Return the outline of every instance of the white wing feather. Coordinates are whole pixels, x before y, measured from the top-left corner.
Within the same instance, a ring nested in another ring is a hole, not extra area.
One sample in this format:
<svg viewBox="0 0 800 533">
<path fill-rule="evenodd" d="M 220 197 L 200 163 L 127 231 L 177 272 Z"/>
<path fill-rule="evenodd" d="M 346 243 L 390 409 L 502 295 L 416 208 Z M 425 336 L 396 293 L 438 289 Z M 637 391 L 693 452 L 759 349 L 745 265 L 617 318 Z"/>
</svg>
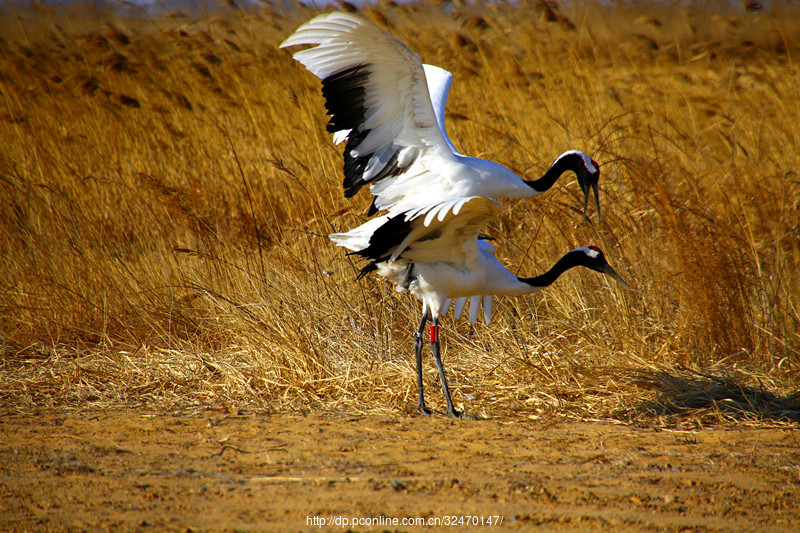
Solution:
<svg viewBox="0 0 800 533">
<path fill-rule="evenodd" d="M 536 194 L 520 178 L 503 166 L 487 160 L 466 157 L 459 154 L 445 132 L 445 109 L 453 77 L 446 70 L 430 65 L 422 65 L 417 55 L 406 46 L 373 24 L 349 13 L 334 12 L 316 17 L 301 26 L 280 46 L 313 45 L 293 56 L 323 81 L 323 92 L 331 119 L 327 129 L 334 133 L 334 142 L 348 141 L 345 150 L 345 194 L 352 197 L 364 184 L 370 184 L 375 208 L 397 214 L 423 205 L 431 200 L 474 196 L 499 197 L 505 196 L 526 197 Z"/>
<path fill-rule="evenodd" d="M 460 297 L 455 300 L 454 311 L 454 317 L 457 321 L 461 316 L 468 299 L 467 297 Z"/>
<path fill-rule="evenodd" d="M 476 323 L 480 306 L 480 302 L 482 297 L 483 296 L 477 295 L 470 297 L 470 310 L 469 319 L 470 323 L 474 325 Z"/>
<path fill-rule="evenodd" d="M 320 79 L 325 79 L 351 69 L 363 67 L 369 72 L 363 87 L 364 120 L 358 129 L 367 135 L 350 151 L 355 158 L 377 153 L 386 162 L 399 147 L 411 146 L 419 148 L 429 146 L 450 148 L 440 129 L 430 98 L 424 70 L 418 56 L 405 45 L 376 26 L 350 13 L 333 12 L 315 17 L 300 27 L 281 44 L 281 48 L 298 45 L 318 45 L 296 53 L 292 56 Z M 340 142 L 351 135 L 353 131 L 343 130 L 348 133 L 336 132 L 334 140 Z M 381 166 L 377 161 L 371 169 L 372 176 L 365 172 L 364 181 L 377 174 L 374 169 Z"/>
<path fill-rule="evenodd" d="M 423 67 L 436 120 L 443 137 L 448 146 L 453 153 L 458 154 L 458 152 L 447 135 L 445 124 L 445 114 L 448 95 L 453 81 L 453 77 L 451 73 L 444 69 L 433 65 L 423 64 Z"/>
</svg>

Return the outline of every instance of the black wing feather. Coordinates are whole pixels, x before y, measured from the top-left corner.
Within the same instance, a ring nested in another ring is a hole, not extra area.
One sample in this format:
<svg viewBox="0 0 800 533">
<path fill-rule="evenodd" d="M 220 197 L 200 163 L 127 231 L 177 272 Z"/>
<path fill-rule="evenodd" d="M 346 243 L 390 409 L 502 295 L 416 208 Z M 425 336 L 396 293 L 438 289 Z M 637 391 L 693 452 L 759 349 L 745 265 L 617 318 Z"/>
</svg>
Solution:
<svg viewBox="0 0 800 533">
<path fill-rule="evenodd" d="M 359 65 L 333 74 L 322 80 L 322 92 L 330 119 L 326 127 L 327 132 L 337 132 L 343 130 L 350 130 L 344 152 L 344 173 L 343 188 L 347 198 L 354 196 L 367 182 L 375 182 L 400 173 L 405 169 L 398 166 L 399 147 L 395 147 L 394 152 L 382 169 L 374 176 L 368 180 L 363 179 L 364 172 L 374 152 L 353 156 L 352 152 L 364 140 L 371 130 L 362 128 L 366 118 L 365 95 L 365 86 L 371 74 L 369 65 Z"/>
</svg>

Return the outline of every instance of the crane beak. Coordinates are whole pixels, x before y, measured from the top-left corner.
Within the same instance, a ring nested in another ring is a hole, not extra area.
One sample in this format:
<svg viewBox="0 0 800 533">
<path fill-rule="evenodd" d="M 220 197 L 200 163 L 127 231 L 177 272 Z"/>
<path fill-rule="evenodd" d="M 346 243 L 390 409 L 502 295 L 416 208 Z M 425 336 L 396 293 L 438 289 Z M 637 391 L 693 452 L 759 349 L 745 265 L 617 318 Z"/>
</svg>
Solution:
<svg viewBox="0 0 800 533">
<path fill-rule="evenodd" d="M 624 288 L 628 290 L 633 290 L 610 265 L 606 264 L 602 269 L 601 272 L 611 277 L 621 284 Z"/>
<path fill-rule="evenodd" d="M 583 216 L 583 220 L 586 221 L 587 219 L 587 212 L 588 202 L 590 194 L 590 190 L 593 191 L 594 195 L 597 212 L 597 220 L 599 225 L 601 220 L 600 211 L 599 191 L 599 187 L 598 182 L 594 182 L 584 188 L 584 193 Z"/>
</svg>

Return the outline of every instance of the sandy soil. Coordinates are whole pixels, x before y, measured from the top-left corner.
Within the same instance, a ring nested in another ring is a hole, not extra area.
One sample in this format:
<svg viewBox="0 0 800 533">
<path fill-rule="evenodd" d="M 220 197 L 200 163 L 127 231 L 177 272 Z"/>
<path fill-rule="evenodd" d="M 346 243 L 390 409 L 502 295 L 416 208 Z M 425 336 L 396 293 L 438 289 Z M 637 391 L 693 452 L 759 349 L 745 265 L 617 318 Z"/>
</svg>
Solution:
<svg viewBox="0 0 800 533">
<path fill-rule="evenodd" d="M 500 420 L 462 421 L 412 415 L 383 416 L 174 414 L 127 411 L 48 411 L 23 414 L 5 412 L 0 419 L 0 530 L 283 531 L 333 530 L 377 531 L 531 529 L 537 525 L 543 530 L 800 531 L 800 429 L 725 429 L 684 432 L 612 424 Z M 454 521 L 464 524 L 446 528 L 403 524 L 404 519 Z"/>
</svg>

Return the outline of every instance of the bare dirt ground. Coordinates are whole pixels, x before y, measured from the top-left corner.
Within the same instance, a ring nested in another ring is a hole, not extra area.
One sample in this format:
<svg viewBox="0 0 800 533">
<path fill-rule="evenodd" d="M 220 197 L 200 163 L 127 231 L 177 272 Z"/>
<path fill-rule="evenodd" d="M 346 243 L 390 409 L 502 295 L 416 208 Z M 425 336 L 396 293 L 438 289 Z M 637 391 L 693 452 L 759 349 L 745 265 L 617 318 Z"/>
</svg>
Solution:
<svg viewBox="0 0 800 533">
<path fill-rule="evenodd" d="M 440 530 L 441 526 L 407 524 L 409 518 L 461 522 L 445 530 L 506 529 L 528 530 L 537 526 L 544 530 L 791 531 L 800 530 L 800 430 L 751 428 L 680 431 L 596 422 L 551 422 L 523 420 L 462 421 L 413 415 L 379 416 L 193 414 L 143 413 L 139 411 L 58 411 L 5 412 L 0 420 L 0 530 L 280 531 L 317 530 L 391 531 Z"/>
</svg>

